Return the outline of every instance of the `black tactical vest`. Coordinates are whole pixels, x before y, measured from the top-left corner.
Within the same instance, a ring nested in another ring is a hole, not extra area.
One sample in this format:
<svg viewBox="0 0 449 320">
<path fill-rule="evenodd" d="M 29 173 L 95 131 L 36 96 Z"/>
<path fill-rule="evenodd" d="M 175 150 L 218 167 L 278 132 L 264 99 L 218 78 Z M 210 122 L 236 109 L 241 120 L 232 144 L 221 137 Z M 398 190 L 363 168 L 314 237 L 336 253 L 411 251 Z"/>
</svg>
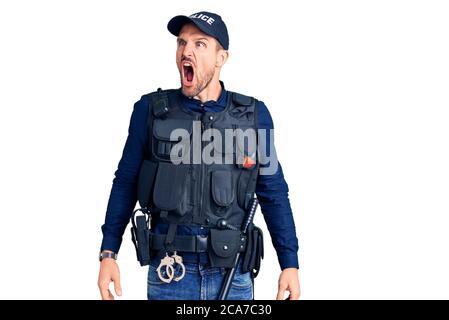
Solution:
<svg viewBox="0 0 449 320">
<path fill-rule="evenodd" d="M 138 200 L 141 206 L 150 210 L 152 215 L 172 224 L 183 225 L 200 225 L 211 228 L 217 228 L 217 222 L 225 220 L 229 225 L 240 228 L 251 199 L 254 195 L 259 165 L 257 158 L 252 150 L 245 150 L 246 146 L 234 139 L 233 148 L 225 148 L 220 144 L 204 141 L 200 144 L 202 153 L 207 144 L 207 150 L 217 157 L 223 157 L 222 163 L 204 163 L 201 159 L 201 164 L 174 164 L 170 159 L 170 153 L 179 140 L 169 137 L 172 131 L 180 128 L 186 130 L 190 138 L 190 160 L 197 150 L 193 150 L 191 140 L 196 127 L 201 133 L 210 128 L 218 129 L 225 138 L 225 129 L 244 129 L 253 128 L 257 134 L 257 111 L 255 98 L 228 91 L 226 107 L 222 112 L 208 112 L 200 113 L 189 110 L 180 103 L 182 92 L 178 90 L 160 90 L 149 94 L 149 113 L 148 124 L 149 142 L 146 159 L 142 163 L 138 181 Z M 249 155 L 257 162 L 250 167 L 235 163 L 237 155 Z M 232 164 L 226 163 L 225 157 L 233 159 Z M 184 151 L 179 153 L 179 157 L 185 156 Z"/>
</svg>

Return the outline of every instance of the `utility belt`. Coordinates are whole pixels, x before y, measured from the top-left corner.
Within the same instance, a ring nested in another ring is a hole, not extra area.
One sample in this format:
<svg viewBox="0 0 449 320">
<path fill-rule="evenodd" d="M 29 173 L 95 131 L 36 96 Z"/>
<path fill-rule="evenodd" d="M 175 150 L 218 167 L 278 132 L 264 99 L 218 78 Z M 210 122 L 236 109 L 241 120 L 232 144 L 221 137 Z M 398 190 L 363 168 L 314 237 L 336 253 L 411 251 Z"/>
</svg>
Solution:
<svg viewBox="0 0 449 320">
<path fill-rule="evenodd" d="M 200 253 L 207 252 L 208 247 L 209 237 L 204 235 L 177 235 L 174 239 L 172 245 L 171 251 L 185 252 L 194 253 Z M 150 231 L 149 236 L 149 246 L 150 250 L 162 251 L 166 249 L 165 246 L 166 234 L 155 234 Z"/>
<path fill-rule="evenodd" d="M 137 258 L 142 266 L 149 265 L 151 257 L 151 252 L 157 251 L 166 253 L 166 258 L 169 263 L 169 258 L 168 253 L 175 252 L 174 257 L 180 259 L 178 255 L 184 252 L 193 253 L 207 253 L 209 258 L 209 263 L 211 267 L 217 267 L 232 268 L 236 254 L 241 253 L 243 262 L 242 265 L 243 272 L 251 271 L 254 277 L 257 276 L 264 253 L 263 244 L 263 235 L 261 229 L 252 224 L 252 222 L 245 234 L 238 230 L 234 230 L 214 228 L 210 228 L 208 235 L 170 235 L 170 230 L 165 234 L 157 234 L 150 231 L 149 222 L 150 217 L 148 213 L 138 209 L 133 213 L 131 230 L 132 240 L 136 249 Z M 135 216 L 137 211 L 142 211 L 144 215 Z M 170 238 L 169 242 L 166 241 Z"/>
</svg>

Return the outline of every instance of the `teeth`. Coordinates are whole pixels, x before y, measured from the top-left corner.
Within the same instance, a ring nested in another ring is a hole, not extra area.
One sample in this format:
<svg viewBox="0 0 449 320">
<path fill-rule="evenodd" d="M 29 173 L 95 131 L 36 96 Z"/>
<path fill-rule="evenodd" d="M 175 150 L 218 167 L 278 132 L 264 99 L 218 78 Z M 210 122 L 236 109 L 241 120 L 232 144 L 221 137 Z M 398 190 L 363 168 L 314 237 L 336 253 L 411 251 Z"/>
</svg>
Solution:
<svg viewBox="0 0 449 320">
<path fill-rule="evenodd" d="M 192 66 L 191 63 L 187 62 L 186 62 L 182 65 L 185 66 Z"/>
</svg>

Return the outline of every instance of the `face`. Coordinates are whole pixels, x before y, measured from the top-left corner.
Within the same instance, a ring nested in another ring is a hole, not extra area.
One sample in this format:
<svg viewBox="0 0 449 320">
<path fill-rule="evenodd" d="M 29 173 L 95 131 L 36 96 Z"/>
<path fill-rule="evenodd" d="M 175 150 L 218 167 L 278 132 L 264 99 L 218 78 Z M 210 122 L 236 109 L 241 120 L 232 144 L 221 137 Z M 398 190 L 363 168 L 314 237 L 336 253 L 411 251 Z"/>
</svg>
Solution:
<svg viewBox="0 0 449 320">
<path fill-rule="evenodd" d="M 184 94 L 189 97 L 197 96 L 211 81 L 216 73 L 221 67 L 225 60 L 224 53 L 225 50 L 220 49 L 216 39 L 204 33 L 193 24 L 185 24 L 181 30 L 177 39 L 176 63 L 180 74 L 182 90 Z"/>
</svg>

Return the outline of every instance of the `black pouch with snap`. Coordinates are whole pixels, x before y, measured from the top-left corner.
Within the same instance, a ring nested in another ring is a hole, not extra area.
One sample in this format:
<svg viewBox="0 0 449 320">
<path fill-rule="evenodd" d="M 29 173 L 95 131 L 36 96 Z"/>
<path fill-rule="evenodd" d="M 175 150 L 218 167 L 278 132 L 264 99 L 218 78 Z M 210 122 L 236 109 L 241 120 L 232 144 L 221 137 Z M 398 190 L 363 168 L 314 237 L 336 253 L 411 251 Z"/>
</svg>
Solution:
<svg viewBox="0 0 449 320">
<path fill-rule="evenodd" d="M 211 267 L 220 267 L 229 268 L 233 267 L 234 259 L 240 247 L 241 232 L 237 230 L 229 230 L 211 229 L 210 232 L 209 250 L 208 251 Z"/>
</svg>

